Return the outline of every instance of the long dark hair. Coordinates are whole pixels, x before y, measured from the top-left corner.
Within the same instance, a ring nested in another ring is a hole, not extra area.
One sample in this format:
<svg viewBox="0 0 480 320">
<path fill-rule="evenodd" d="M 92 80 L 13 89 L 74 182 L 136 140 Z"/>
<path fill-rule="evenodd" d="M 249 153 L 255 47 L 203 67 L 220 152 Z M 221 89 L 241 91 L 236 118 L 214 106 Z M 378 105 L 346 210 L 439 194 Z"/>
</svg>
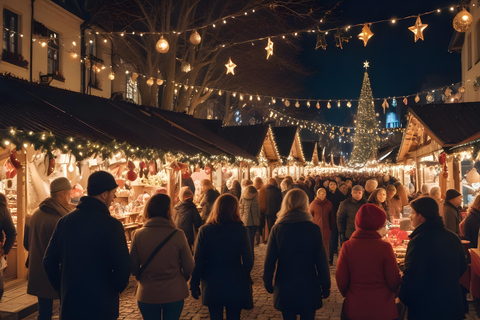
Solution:
<svg viewBox="0 0 480 320">
<path fill-rule="evenodd" d="M 219 225 L 224 223 L 233 222 L 243 224 L 239 212 L 239 204 L 238 199 L 234 196 L 230 194 L 223 194 L 217 198 L 213 206 L 212 210 L 207 219 L 206 223 L 208 224 Z"/>
</svg>

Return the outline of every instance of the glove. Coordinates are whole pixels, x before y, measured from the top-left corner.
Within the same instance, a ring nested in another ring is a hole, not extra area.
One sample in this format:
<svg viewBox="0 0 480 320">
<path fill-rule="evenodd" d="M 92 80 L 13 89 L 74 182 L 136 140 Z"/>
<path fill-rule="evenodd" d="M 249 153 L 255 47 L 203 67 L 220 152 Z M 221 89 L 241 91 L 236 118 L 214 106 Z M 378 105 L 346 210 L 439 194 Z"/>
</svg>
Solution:
<svg viewBox="0 0 480 320">
<path fill-rule="evenodd" d="M 201 292 L 199 288 L 195 288 L 197 289 L 191 289 L 191 293 L 192 297 L 196 300 L 198 300 L 200 295 L 201 295 Z"/>
<path fill-rule="evenodd" d="M 267 292 L 271 294 L 273 294 L 274 290 L 273 285 L 270 284 L 270 285 L 265 284 L 264 286 Z"/>
<path fill-rule="evenodd" d="M 322 297 L 323 299 L 327 299 L 330 295 L 330 290 L 326 290 L 322 292 Z"/>
</svg>

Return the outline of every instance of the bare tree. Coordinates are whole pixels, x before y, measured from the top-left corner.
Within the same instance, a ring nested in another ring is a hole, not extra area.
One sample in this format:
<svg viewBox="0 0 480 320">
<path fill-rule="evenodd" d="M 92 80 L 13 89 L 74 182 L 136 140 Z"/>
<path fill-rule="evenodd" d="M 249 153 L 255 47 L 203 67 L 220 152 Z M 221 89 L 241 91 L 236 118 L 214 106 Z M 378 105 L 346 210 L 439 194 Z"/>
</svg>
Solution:
<svg viewBox="0 0 480 320">
<path fill-rule="evenodd" d="M 137 81 L 143 105 L 157 106 L 157 95 L 159 89 L 156 83 L 149 87 L 146 82 L 150 77 L 164 79 L 161 89 L 161 108 L 193 114 L 196 108 L 208 99 L 213 94 L 212 87 L 238 92 L 252 92 L 264 95 L 283 95 L 290 92 L 298 92 L 299 88 L 295 81 L 299 75 L 308 73 L 295 59 L 299 49 L 298 44 L 292 37 L 275 40 L 274 55 L 267 62 L 265 47 L 268 40 L 252 42 L 248 39 L 256 39 L 313 27 L 323 12 L 328 9 L 319 8 L 314 0 L 250 0 L 236 1 L 214 0 L 104 0 L 95 10 L 93 22 L 112 32 L 116 63 L 122 63 L 141 75 Z M 169 44 L 169 51 L 163 55 L 157 52 L 154 46 L 163 34 Z M 225 74 L 225 65 L 230 57 L 237 65 L 234 76 Z M 190 43 L 189 39 L 195 27 L 203 40 L 196 46 Z M 188 72 L 182 69 L 187 63 L 191 66 Z M 118 31 L 125 31 L 125 35 L 120 35 Z M 180 87 L 176 83 L 185 84 Z"/>
</svg>

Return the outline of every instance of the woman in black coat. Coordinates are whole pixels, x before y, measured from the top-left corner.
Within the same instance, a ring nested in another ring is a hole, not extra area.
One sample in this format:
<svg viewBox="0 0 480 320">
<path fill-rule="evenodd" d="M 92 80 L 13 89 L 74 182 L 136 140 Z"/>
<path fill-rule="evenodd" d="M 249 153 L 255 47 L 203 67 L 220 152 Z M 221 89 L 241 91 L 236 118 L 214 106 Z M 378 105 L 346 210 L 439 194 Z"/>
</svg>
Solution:
<svg viewBox="0 0 480 320">
<path fill-rule="evenodd" d="M 330 275 L 325 248 L 323 242 L 320 227 L 312 222 L 312 216 L 309 212 L 308 198 L 305 192 L 299 189 L 292 189 L 284 197 L 278 219 L 271 232 L 268 244 L 263 277 L 266 290 L 270 293 L 274 293 L 274 307 L 281 311 L 284 319 L 295 319 L 298 313 L 302 320 L 313 320 L 317 309 L 322 308 L 322 298 L 327 298 L 330 293 Z M 273 281 L 275 269 L 275 284 Z"/>
<path fill-rule="evenodd" d="M 239 214 L 239 207 L 238 200 L 230 194 L 224 194 L 217 199 L 206 223 L 199 231 L 195 251 L 195 267 L 190 284 L 193 298 L 198 299 L 201 281 L 202 304 L 208 306 L 211 320 L 223 319 L 223 308 L 225 307 L 228 319 L 240 319 L 241 310 L 253 308 L 250 273 L 253 267 L 253 256 L 250 245 L 247 228 L 243 224 Z"/>
<path fill-rule="evenodd" d="M 470 206 L 468 210 L 468 214 L 465 219 L 464 230 L 464 239 L 468 240 L 470 241 L 469 248 L 477 248 L 478 244 L 478 237 L 480 226 L 480 196 L 478 194 Z"/>
<path fill-rule="evenodd" d="M 202 224 L 202 220 L 199 214 L 198 210 L 193 202 L 193 193 L 190 188 L 191 187 L 186 186 L 181 188 L 179 195 L 180 201 L 174 206 L 175 212 L 174 219 L 175 223 L 178 228 L 183 230 L 187 239 L 189 245 L 192 249 L 194 244 L 195 239 L 195 235 L 198 231 Z"/>
</svg>

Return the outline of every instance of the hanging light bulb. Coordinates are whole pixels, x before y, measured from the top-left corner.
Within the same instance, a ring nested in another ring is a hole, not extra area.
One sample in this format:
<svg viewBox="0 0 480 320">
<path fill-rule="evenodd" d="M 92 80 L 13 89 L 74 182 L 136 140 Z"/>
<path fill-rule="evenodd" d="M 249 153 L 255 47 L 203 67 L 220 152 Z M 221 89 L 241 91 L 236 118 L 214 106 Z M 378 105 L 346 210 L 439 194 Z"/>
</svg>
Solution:
<svg viewBox="0 0 480 320">
<path fill-rule="evenodd" d="M 115 79 L 115 75 L 114 72 L 112 72 L 108 75 L 108 79 L 113 81 Z"/>
<path fill-rule="evenodd" d="M 169 49 L 169 45 L 167 40 L 162 35 L 161 37 L 156 44 L 156 50 L 161 53 L 167 53 Z"/>
<path fill-rule="evenodd" d="M 306 104 L 309 109 L 311 105 L 310 102 L 310 100 L 309 102 L 308 100 Z"/>
<path fill-rule="evenodd" d="M 70 52 L 69 57 L 69 59 L 73 62 L 77 60 L 78 56 L 78 54 L 74 52 Z"/>
<path fill-rule="evenodd" d="M 332 108 L 331 107 L 330 101 L 328 101 L 327 106 L 328 109 Z"/>
<path fill-rule="evenodd" d="M 199 33 L 195 30 L 194 30 L 189 39 L 190 41 L 193 45 L 197 45 L 200 44 L 201 40 L 201 37 Z"/>
<path fill-rule="evenodd" d="M 164 83 L 164 80 L 162 79 L 157 79 L 157 85 L 160 86 Z"/>
<path fill-rule="evenodd" d="M 471 26 L 473 22 L 473 17 L 464 7 L 463 10 L 456 15 L 453 21 L 453 28 L 458 32 L 466 32 Z"/>
<path fill-rule="evenodd" d="M 183 72 L 187 73 L 191 71 L 191 66 L 188 62 L 184 61 L 182 61 L 181 66 L 182 73 Z"/>
<path fill-rule="evenodd" d="M 337 105 L 340 109 L 341 103 L 340 105 L 340 101 L 339 102 L 338 100 Z"/>
<path fill-rule="evenodd" d="M 75 171 L 74 170 L 74 167 L 72 163 L 70 163 L 68 167 L 68 171 L 71 172 Z"/>
<path fill-rule="evenodd" d="M 146 81 L 146 83 L 148 86 L 152 86 L 154 84 L 154 80 L 152 77 L 150 78 Z"/>
<path fill-rule="evenodd" d="M 320 105 L 318 101 L 317 100 L 316 107 L 318 109 L 320 109 Z"/>
<path fill-rule="evenodd" d="M 288 107 L 290 106 L 290 102 L 287 100 L 285 100 L 285 106 Z"/>
<path fill-rule="evenodd" d="M 349 109 L 352 105 L 350 101 L 347 102 L 347 106 Z"/>
<path fill-rule="evenodd" d="M 295 104 L 295 107 L 298 108 L 300 107 L 300 105 L 298 101 L 298 99 Z"/>
</svg>

